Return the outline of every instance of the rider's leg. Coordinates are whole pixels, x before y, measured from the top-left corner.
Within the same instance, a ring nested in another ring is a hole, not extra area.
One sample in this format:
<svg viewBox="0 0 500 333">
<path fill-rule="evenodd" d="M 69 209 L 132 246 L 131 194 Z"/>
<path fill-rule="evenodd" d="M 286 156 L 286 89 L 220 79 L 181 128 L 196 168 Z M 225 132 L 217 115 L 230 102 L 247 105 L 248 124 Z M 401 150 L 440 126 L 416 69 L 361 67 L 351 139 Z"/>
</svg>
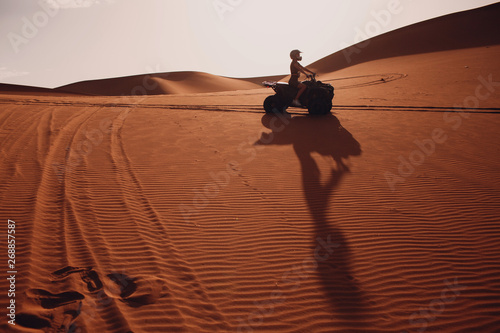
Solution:
<svg viewBox="0 0 500 333">
<path fill-rule="evenodd" d="M 295 98 L 292 103 L 294 105 L 299 106 L 301 105 L 299 101 L 299 99 L 302 94 L 305 90 L 306 89 L 306 85 L 299 83 L 298 87 L 299 89 Z"/>
</svg>

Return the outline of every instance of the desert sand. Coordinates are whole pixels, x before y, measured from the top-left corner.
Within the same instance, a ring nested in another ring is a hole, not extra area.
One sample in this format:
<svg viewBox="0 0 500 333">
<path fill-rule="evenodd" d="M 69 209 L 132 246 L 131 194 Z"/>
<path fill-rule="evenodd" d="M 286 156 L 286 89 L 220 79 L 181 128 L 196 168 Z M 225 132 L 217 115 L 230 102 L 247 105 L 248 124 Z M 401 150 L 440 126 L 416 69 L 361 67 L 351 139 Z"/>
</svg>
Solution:
<svg viewBox="0 0 500 333">
<path fill-rule="evenodd" d="M 500 331 L 500 230 L 499 226 L 500 180 L 500 39 L 496 22 L 500 8 L 499 4 L 428 21 L 374 38 L 347 62 L 345 50 L 310 65 L 322 80 L 336 87 L 331 116 L 310 117 L 304 109 L 290 108 L 287 116 L 265 116 L 261 102 L 273 91 L 257 85 L 258 80 L 229 79 L 203 73 L 170 73 L 77 84 L 53 92 L 4 86 L 0 94 L 0 214 L 3 225 L 2 247 L 7 253 L 7 230 L 15 229 L 15 274 L 2 273 L 1 332 L 496 332 Z M 4 276 L 15 276 L 15 326 L 9 324 L 7 292 L 13 283 Z M 142 86 L 149 95 L 136 94 Z"/>
</svg>

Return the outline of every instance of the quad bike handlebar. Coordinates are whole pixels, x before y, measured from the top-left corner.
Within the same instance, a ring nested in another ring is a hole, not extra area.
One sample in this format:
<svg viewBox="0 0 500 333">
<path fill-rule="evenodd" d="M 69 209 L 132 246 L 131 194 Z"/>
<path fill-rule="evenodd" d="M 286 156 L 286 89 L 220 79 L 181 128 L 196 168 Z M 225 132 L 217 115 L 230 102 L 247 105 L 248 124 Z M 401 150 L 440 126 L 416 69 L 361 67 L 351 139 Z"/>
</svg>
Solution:
<svg viewBox="0 0 500 333">
<path fill-rule="evenodd" d="M 316 82 L 316 73 L 312 73 L 314 74 L 308 74 L 307 77 L 308 78 L 313 82 Z"/>
</svg>

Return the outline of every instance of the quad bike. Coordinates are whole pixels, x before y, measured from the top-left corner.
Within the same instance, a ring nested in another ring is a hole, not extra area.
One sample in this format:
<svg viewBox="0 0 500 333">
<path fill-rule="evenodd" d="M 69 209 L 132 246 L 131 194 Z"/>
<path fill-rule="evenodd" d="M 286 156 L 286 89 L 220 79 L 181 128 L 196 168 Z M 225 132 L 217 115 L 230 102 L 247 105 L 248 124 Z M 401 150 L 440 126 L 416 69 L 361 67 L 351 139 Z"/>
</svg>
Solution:
<svg viewBox="0 0 500 333">
<path fill-rule="evenodd" d="M 332 106 L 332 100 L 334 96 L 334 88 L 332 85 L 316 81 L 315 75 L 311 75 L 309 80 L 301 82 L 306 85 L 306 89 L 300 97 L 299 100 L 303 108 L 307 108 L 310 115 L 322 115 L 330 113 Z M 277 93 L 274 95 L 268 96 L 265 100 L 263 105 L 266 113 L 281 113 L 285 112 L 287 108 L 291 106 L 293 101 L 299 89 L 283 82 L 272 82 L 266 81 L 262 83 L 265 87 L 271 88 Z"/>
</svg>

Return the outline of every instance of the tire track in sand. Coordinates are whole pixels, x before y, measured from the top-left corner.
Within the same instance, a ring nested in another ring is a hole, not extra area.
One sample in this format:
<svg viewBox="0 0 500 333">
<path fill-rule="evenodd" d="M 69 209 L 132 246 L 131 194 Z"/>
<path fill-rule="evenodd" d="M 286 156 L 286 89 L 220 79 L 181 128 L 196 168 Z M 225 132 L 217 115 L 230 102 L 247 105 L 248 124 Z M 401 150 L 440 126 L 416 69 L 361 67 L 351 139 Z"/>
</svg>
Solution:
<svg viewBox="0 0 500 333">
<path fill-rule="evenodd" d="M 123 110 L 121 114 L 113 120 L 111 134 L 111 158 L 121 198 L 125 206 L 120 209 L 126 212 L 123 223 L 135 226 L 131 231 L 134 237 L 122 237 L 114 242 L 113 246 L 127 252 L 129 258 L 135 258 L 130 263 L 143 274 L 151 276 L 158 276 L 168 281 L 170 298 L 162 298 L 158 300 L 157 311 L 176 311 L 181 312 L 180 318 L 186 318 L 181 322 L 169 328 L 174 329 L 184 329 L 188 326 L 192 329 L 227 330 L 227 325 L 219 310 L 215 307 L 187 261 L 182 258 L 182 254 L 177 250 L 170 237 L 160 215 L 152 205 L 144 191 L 143 187 L 135 173 L 128 156 L 122 138 L 122 134 L 125 121 L 131 110 Z M 154 318 L 154 311 L 149 310 L 140 316 Z M 163 323 L 167 328 L 169 323 Z"/>
<path fill-rule="evenodd" d="M 58 283 L 57 287 L 64 291 L 77 289 L 84 290 L 86 294 L 96 298 L 96 291 L 91 286 L 100 286 L 99 279 L 94 277 L 90 281 L 86 275 L 80 276 L 87 284 L 87 291 L 81 280 L 65 279 L 58 281 L 54 281 L 54 274 L 49 274 L 61 268 L 73 264 L 72 259 L 79 256 L 83 252 L 85 256 L 91 256 L 91 248 L 85 249 L 85 240 L 81 240 L 82 235 L 75 235 L 75 223 L 71 223 L 72 207 L 67 195 L 67 174 L 58 175 L 53 169 L 53 165 L 58 163 L 63 165 L 67 165 L 71 151 L 68 147 L 72 147 L 85 125 L 99 109 L 81 110 L 70 118 L 62 128 L 49 147 L 43 133 L 51 132 L 52 117 L 45 117 L 44 122 L 40 121 L 33 130 L 37 132 L 35 139 L 41 151 L 46 150 L 46 153 L 38 153 L 38 163 L 41 167 L 41 179 L 36 192 L 36 201 L 34 207 L 34 213 L 31 242 L 32 246 L 29 261 L 28 277 L 29 285 L 40 286 L 54 286 L 54 282 Z M 118 310 L 114 309 L 112 317 L 120 317 L 121 329 L 127 326 Z M 62 329 L 56 319 L 49 320 L 52 330 Z M 84 250 L 81 245 L 75 248 L 74 243 L 83 243 Z M 49 318 L 57 318 L 57 310 Z M 51 260 L 41 259 L 37 258 L 51 258 Z"/>
</svg>

